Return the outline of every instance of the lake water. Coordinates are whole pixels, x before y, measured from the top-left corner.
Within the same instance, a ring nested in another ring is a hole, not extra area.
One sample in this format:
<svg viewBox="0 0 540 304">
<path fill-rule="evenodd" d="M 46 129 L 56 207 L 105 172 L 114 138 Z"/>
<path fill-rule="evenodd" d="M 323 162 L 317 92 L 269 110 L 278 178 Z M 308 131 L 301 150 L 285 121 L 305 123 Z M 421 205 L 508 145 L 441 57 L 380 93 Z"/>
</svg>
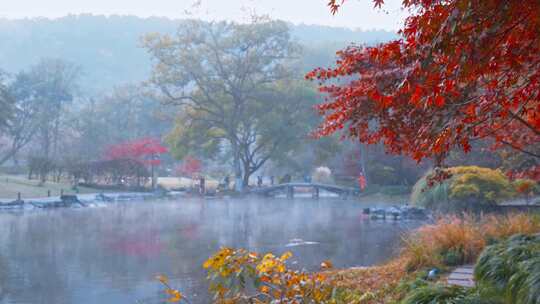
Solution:
<svg viewBox="0 0 540 304">
<path fill-rule="evenodd" d="M 202 264 L 207 257 L 222 246 L 241 247 L 260 252 L 270 251 L 279 254 L 289 250 L 293 252 L 292 266 L 316 270 L 321 261 L 328 259 L 337 267 L 364 266 L 383 262 L 394 254 L 404 231 L 419 226 L 419 222 L 372 221 L 362 216 L 362 208 L 373 205 L 350 200 L 330 199 L 262 200 L 252 199 L 230 200 L 194 200 L 117 203 L 102 207 L 73 209 L 41 210 L 17 213 L 0 213 L 0 303 L 53 303 L 57 304 L 116 303 L 159 303 L 162 298 L 161 286 L 153 278 L 158 274 L 165 274 L 171 279 L 171 283 L 187 295 L 192 303 L 209 303 Z"/>
</svg>

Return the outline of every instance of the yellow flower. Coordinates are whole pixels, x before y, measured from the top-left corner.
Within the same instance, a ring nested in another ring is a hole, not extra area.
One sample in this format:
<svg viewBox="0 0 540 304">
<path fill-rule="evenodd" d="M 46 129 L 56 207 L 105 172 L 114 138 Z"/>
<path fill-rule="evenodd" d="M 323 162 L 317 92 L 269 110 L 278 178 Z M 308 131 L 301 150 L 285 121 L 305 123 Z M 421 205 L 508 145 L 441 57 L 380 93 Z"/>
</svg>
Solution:
<svg viewBox="0 0 540 304">
<path fill-rule="evenodd" d="M 235 254 L 235 251 L 230 248 L 224 247 L 218 252 L 203 263 L 203 268 L 207 269 L 210 268 L 217 269 L 223 266 L 228 258 Z"/>
<path fill-rule="evenodd" d="M 321 263 L 321 269 L 325 270 L 333 268 L 333 265 L 331 261 L 327 260 Z"/>
<path fill-rule="evenodd" d="M 168 278 L 166 276 L 162 275 L 157 275 L 155 278 L 159 281 L 164 284 L 168 284 Z"/>
<path fill-rule="evenodd" d="M 280 258 L 281 261 L 285 261 L 292 257 L 292 253 L 289 251 L 288 251 L 284 253 Z"/>
<path fill-rule="evenodd" d="M 268 293 L 270 290 L 271 289 L 267 286 L 261 286 L 260 289 L 261 292 L 264 293 Z"/>
<path fill-rule="evenodd" d="M 168 300 L 167 298 L 167 302 L 175 303 L 180 302 L 183 296 L 182 295 L 178 290 L 172 289 L 168 289 L 167 288 L 166 293 L 171 296 Z"/>
<path fill-rule="evenodd" d="M 263 258 L 263 260 L 269 260 L 275 258 L 275 256 L 271 253 L 267 253 Z"/>
<path fill-rule="evenodd" d="M 206 269 L 210 268 L 211 267 L 213 263 L 213 259 L 211 258 L 207 259 L 203 264 L 203 268 Z"/>
<path fill-rule="evenodd" d="M 228 269 L 225 269 L 220 272 L 220 273 L 222 277 L 226 277 L 230 275 L 231 273 L 232 272 Z"/>
</svg>

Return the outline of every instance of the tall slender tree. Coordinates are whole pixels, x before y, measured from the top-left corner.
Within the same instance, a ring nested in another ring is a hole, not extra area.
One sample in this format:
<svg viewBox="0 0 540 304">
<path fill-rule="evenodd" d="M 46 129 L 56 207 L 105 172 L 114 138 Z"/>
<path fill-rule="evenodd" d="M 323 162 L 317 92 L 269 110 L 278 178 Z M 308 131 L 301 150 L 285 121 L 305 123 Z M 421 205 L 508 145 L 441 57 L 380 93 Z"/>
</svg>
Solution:
<svg viewBox="0 0 540 304">
<path fill-rule="evenodd" d="M 13 100 L 10 95 L 8 91 L 8 85 L 5 79 L 5 74 L 0 70 L 0 135 L 5 132 L 8 128 L 10 119 L 12 116 L 14 108 L 13 104 Z"/>
<path fill-rule="evenodd" d="M 8 144 L 2 151 L 0 157 L 0 165 L 15 156 L 19 151 L 33 140 L 40 140 L 40 146 L 39 155 L 49 159 L 57 152 L 60 133 L 60 126 L 66 104 L 72 100 L 79 71 L 76 66 L 58 59 L 44 59 L 28 70 L 18 73 L 6 89 L 8 95 L 12 102 L 11 114 L 6 133 Z"/>
<path fill-rule="evenodd" d="M 41 142 L 41 153 L 48 158 L 56 157 L 58 151 L 59 145 L 60 128 L 66 105 L 73 100 L 77 82 L 81 70 L 75 65 L 60 59 L 45 58 L 41 60 L 39 63 L 31 68 L 27 75 L 30 87 L 28 93 L 33 98 L 37 98 L 40 103 L 40 113 L 39 138 Z"/>
</svg>

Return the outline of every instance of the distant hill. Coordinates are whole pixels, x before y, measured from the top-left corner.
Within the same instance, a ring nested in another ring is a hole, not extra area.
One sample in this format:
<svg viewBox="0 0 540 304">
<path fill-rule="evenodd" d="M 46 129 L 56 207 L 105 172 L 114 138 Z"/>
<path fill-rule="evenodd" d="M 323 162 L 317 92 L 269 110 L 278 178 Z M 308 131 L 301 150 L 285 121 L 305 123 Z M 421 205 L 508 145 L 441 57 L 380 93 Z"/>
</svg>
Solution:
<svg viewBox="0 0 540 304">
<path fill-rule="evenodd" d="M 0 19 L 0 69 L 14 73 L 35 63 L 42 57 L 59 57 L 78 64 L 83 69 L 83 77 L 81 85 L 88 93 L 97 93 L 123 83 L 140 81 L 147 78 L 151 69 L 149 57 L 140 46 L 140 37 L 147 32 L 173 33 L 183 21 L 164 18 L 141 18 L 133 16 L 117 16 L 73 15 L 53 20 L 43 18 L 14 20 Z M 314 25 L 291 25 L 292 35 L 306 46 L 305 65 L 327 65 L 331 63 L 334 52 L 351 42 L 371 44 L 388 40 L 395 37 L 395 33 L 386 31 L 363 31 Z"/>
<path fill-rule="evenodd" d="M 384 42 L 397 37 L 396 33 L 383 30 L 370 30 L 364 31 L 345 28 L 333 27 L 317 25 L 309 25 L 302 24 L 298 25 L 291 25 L 291 34 L 305 44 L 316 44 L 333 42 L 340 44 L 348 44 L 352 42 L 371 44 Z"/>
</svg>

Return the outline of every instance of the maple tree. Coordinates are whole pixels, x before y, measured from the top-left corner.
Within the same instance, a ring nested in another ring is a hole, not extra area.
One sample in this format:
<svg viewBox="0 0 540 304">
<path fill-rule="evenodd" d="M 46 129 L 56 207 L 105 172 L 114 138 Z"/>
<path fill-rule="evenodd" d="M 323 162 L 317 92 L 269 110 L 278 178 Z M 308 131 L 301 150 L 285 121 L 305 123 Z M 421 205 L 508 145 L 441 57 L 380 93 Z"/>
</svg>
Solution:
<svg viewBox="0 0 540 304">
<path fill-rule="evenodd" d="M 450 150 L 457 148 L 469 152 L 473 141 L 487 140 L 493 143 L 492 149 L 506 147 L 523 153 L 537 160 L 528 170 L 531 176 L 539 177 L 540 143 L 540 2 L 535 0 L 519 1 L 489 0 L 403 0 L 402 7 L 410 12 L 399 32 L 401 38 L 374 46 L 351 46 L 337 53 L 336 67 L 315 69 L 305 77 L 320 80 L 320 91 L 327 94 L 327 101 L 317 107 L 326 118 L 316 134 L 323 136 L 345 129 L 347 135 L 369 144 L 384 143 L 388 152 L 407 155 L 419 162 L 430 157 L 441 167 Z M 329 5 L 333 13 L 337 12 L 346 1 L 330 0 Z M 372 0 L 377 8 L 383 5 L 383 0 Z"/>
<path fill-rule="evenodd" d="M 182 162 L 176 169 L 177 174 L 181 175 L 190 176 L 190 177 L 196 174 L 201 172 L 202 168 L 202 162 L 198 159 L 191 156 L 186 156 L 183 160 Z"/>
<path fill-rule="evenodd" d="M 137 185 L 140 185 L 140 174 L 138 166 L 150 166 L 152 170 L 151 174 L 152 180 L 152 188 L 156 187 L 156 179 L 154 173 L 154 167 L 160 165 L 161 161 L 157 156 L 168 152 L 167 148 L 161 144 L 159 139 L 148 137 L 109 146 L 106 150 L 105 156 L 108 161 L 121 161 L 123 162 L 128 161 L 128 167 L 133 167 L 134 171 L 137 172 Z"/>
<path fill-rule="evenodd" d="M 131 159 L 148 166 L 156 166 L 161 164 L 161 160 L 155 157 L 156 155 L 167 153 L 168 149 L 162 145 L 158 139 L 148 137 L 109 146 L 106 150 L 105 154 L 105 158 L 109 160 L 124 159 Z"/>
</svg>

